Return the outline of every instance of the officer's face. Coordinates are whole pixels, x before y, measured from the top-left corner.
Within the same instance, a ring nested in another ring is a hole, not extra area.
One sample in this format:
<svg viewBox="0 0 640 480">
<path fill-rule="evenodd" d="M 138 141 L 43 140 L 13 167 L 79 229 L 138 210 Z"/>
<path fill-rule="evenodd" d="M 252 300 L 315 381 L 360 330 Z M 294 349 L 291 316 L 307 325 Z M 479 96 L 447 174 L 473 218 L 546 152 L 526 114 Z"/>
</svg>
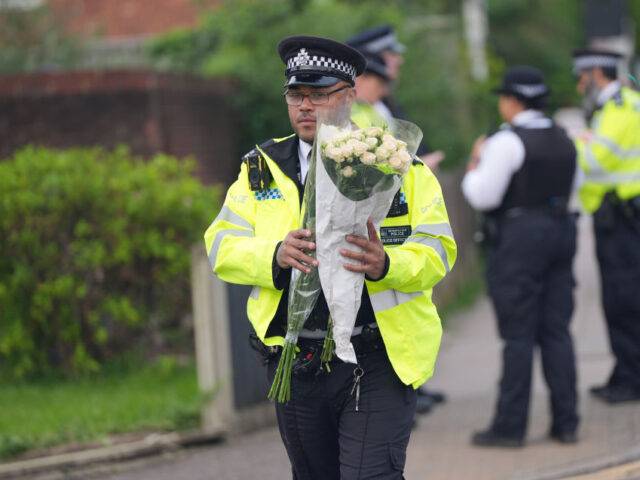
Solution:
<svg viewBox="0 0 640 480">
<path fill-rule="evenodd" d="M 579 75 L 577 87 L 577 91 L 582 95 L 586 94 L 590 88 L 593 82 L 593 72 L 590 70 L 582 70 Z"/>
<path fill-rule="evenodd" d="M 384 60 L 389 78 L 394 81 L 398 79 L 399 74 L 399 70 L 404 61 L 403 56 L 391 50 L 383 50 L 380 54 Z"/>
<path fill-rule="evenodd" d="M 350 106 L 355 98 L 355 92 L 353 88 L 346 88 L 330 95 L 328 103 L 320 105 L 316 105 L 312 104 L 308 96 L 305 96 L 301 105 L 296 106 L 288 105 L 289 119 L 294 130 L 302 140 L 308 143 L 312 143 L 314 139 L 316 131 L 316 112 L 320 110 L 330 110 L 342 105 L 346 102 Z M 347 82 L 341 81 L 330 87 L 326 87 L 318 88 L 305 85 L 293 86 L 288 90 L 293 93 L 299 93 L 305 95 L 315 92 L 330 92 L 344 86 L 350 86 Z"/>
</svg>

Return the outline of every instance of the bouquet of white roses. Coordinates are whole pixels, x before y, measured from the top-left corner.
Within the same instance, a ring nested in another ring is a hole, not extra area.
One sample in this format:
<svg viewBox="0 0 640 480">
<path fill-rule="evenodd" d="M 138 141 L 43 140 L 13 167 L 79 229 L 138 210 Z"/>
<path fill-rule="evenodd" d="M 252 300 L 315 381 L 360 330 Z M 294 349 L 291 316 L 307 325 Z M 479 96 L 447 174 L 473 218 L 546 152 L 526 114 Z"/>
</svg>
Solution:
<svg viewBox="0 0 640 480">
<path fill-rule="evenodd" d="M 390 118 L 383 127 L 353 128 L 343 111 L 318 111 L 316 137 L 303 200 L 304 213 L 302 227 L 313 231 L 316 250 L 309 255 L 318 257 L 319 266 L 306 275 L 294 269 L 291 279 L 288 308 L 288 326 L 283 352 L 269 396 L 282 402 L 289 399 L 291 373 L 298 335 L 315 304 L 321 290 L 324 294 L 330 311 L 329 328 L 322 357 L 325 362 L 330 359 L 334 348 L 337 355 L 343 361 L 357 363 L 356 356 L 350 341 L 357 313 L 360 307 L 364 275 L 346 270 L 343 265 L 345 259 L 338 252 L 343 248 L 353 250 L 359 248 L 345 241 L 346 235 L 368 236 L 366 224 L 370 217 L 377 231 L 389 209 L 394 196 L 401 186 L 402 176 L 408 171 L 422 136 L 420 129 L 412 123 Z"/>
</svg>

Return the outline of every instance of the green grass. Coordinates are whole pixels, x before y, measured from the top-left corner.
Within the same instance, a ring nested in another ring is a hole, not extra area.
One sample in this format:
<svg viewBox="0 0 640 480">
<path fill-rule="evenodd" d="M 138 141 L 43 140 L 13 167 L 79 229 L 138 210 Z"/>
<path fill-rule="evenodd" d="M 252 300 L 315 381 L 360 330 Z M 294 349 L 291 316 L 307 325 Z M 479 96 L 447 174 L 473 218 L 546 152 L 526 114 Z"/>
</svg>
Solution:
<svg viewBox="0 0 640 480">
<path fill-rule="evenodd" d="M 105 369 L 103 375 L 76 380 L 43 380 L 20 382 L 0 379 L 0 459 L 7 459 L 28 450 L 48 447 L 69 442 L 100 442 L 109 443 L 109 434 L 149 430 L 173 430 L 197 427 L 199 423 L 199 414 L 203 396 L 198 392 L 195 366 L 180 366 L 166 357 L 154 366 L 135 368 L 119 366 Z"/>
</svg>

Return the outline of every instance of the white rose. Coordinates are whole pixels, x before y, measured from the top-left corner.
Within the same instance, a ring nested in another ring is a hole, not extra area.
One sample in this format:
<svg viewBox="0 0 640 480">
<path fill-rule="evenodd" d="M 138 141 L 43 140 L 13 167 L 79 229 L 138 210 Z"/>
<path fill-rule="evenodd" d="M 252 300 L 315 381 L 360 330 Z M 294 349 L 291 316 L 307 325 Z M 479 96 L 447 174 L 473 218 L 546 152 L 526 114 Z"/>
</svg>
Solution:
<svg viewBox="0 0 640 480">
<path fill-rule="evenodd" d="M 346 158 L 351 156 L 353 153 L 353 146 L 348 143 L 340 147 L 340 149 L 342 156 L 342 158 Z"/>
<path fill-rule="evenodd" d="M 382 141 L 384 142 L 388 142 L 395 143 L 398 141 L 393 136 L 387 133 L 382 136 Z"/>
<path fill-rule="evenodd" d="M 403 162 L 399 155 L 394 155 L 389 158 L 389 165 L 394 169 L 398 171 L 402 171 L 404 166 Z"/>
<path fill-rule="evenodd" d="M 383 144 L 375 150 L 375 154 L 377 158 L 381 160 L 385 160 L 389 157 L 390 153 L 388 149 Z"/>
<path fill-rule="evenodd" d="M 361 163 L 369 165 L 369 164 L 373 164 L 375 163 L 377 159 L 375 154 L 371 152 L 366 152 L 362 154 L 361 159 Z"/>
<path fill-rule="evenodd" d="M 365 134 L 368 136 L 372 137 L 376 137 L 380 136 L 384 133 L 383 132 L 382 128 L 373 126 L 364 129 Z"/>
<path fill-rule="evenodd" d="M 344 155 L 340 147 L 331 147 L 331 148 L 327 150 L 327 156 L 332 159 L 339 163 L 343 161 L 344 159 Z"/>
<path fill-rule="evenodd" d="M 399 149 L 406 149 L 407 147 L 407 143 L 403 141 L 399 140 L 396 140 L 398 148 Z"/>
<path fill-rule="evenodd" d="M 377 145 L 378 143 L 378 139 L 374 137 L 367 137 L 364 141 L 369 147 L 373 147 Z"/>
<path fill-rule="evenodd" d="M 357 173 L 356 172 L 351 166 L 347 166 L 341 170 L 341 172 L 343 175 L 343 176 L 348 178 L 353 176 Z"/>
<path fill-rule="evenodd" d="M 369 149 L 369 145 L 364 142 L 357 142 L 357 144 L 354 144 L 354 153 L 359 156 L 360 156 L 365 153 Z"/>
<path fill-rule="evenodd" d="M 396 140 L 393 139 L 393 138 L 389 138 L 391 139 L 384 140 L 382 144 L 382 146 L 386 148 L 389 152 L 395 152 L 398 148 Z"/>
<path fill-rule="evenodd" d="M 401 159 L 403 162 L 403 163 L 407 165 L 411 163 L 411 157 L 407 150 L 405 149 L 403 149 L 398 151 L 398 155 Z"/>
<path fill-rule="evenodd" d="M 333 138 L 333 142 L 339 144 L 343 143 L 351 137 L 351 132 L 347 130 L 343 130 L 336 134 Z"/>
</svg>

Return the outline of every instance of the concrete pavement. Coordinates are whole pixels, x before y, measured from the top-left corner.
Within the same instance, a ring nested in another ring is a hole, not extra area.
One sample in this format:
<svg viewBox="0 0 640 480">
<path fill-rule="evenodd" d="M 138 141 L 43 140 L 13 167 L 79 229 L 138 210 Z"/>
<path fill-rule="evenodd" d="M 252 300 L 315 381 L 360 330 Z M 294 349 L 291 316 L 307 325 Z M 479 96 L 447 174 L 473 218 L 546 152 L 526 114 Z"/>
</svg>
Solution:
<svg viewBox="0 0 640 480">
<path fill-rule="evenodd" d="M 405 477 L 410 480 L 558 480 L 573 477 L 592 480 L 633 478 L 640 458 L 640 403 L 609 406 L 593 398 L 587 393 L 589 386 L 602 383 L 609 373 L 612 363 L 600 305 L 599 286 L 589 219 L 583 216 L 581 223 L 578 255 L 575 266 L 578 283 L 575 312 L 572 327 L 578 360 L 581 422 L 579 444 L 561 445 L 546 438 L 549 426 L 548 397 L 537 358 L 526 448 L 518 449 L 483 449 L 470 446 L 469 439 L 472 431 L 486 427 L 491 417 L 500 370 L 500 345 L 490 304 L 485 297 L 470 310 L 453 316 L 446 327 L 435 376 L 428 383 L 429 387 L 447 392 L 448 401 L 420 419 L 413 432 L 408 452 Z M 63 472 L 49 472 L 36 480 L 81 479 L 121 480 L 250 480 L 282 480 L 290 477 L 289 464 L 275 427 L 251 434 L 234 437 L 214 447 L 167 452 L 161 457 Z"/>
</svg>

